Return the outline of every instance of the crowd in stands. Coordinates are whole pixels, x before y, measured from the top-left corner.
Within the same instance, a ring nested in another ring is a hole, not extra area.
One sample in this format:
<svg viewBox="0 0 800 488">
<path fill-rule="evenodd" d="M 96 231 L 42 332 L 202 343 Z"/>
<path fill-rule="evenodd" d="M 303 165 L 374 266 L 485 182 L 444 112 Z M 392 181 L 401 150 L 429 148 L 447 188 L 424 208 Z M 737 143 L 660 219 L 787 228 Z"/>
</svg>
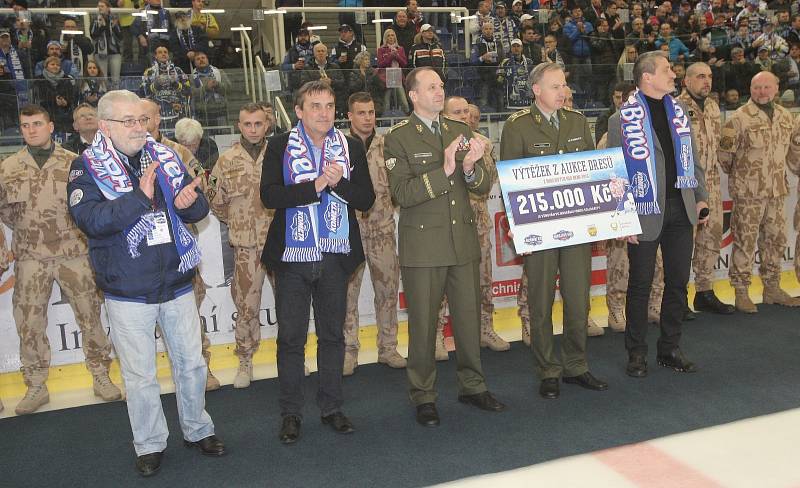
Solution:
<svg viewBox="0 0 800 488">
<path fill-rule="evenodd" d="M 205 6 L 204 0 L 172 1 L 170 6 L 187 8 L 173 13 L 162 7 L 162 0 L 97 0 L 97 11 L 89 16 L 89 30 L 85 32 L 82 16 L 31 14 L 29 7 L 67 7 L 66 2 L 19 0 L 4 0 L 2 7 L 13 8 L 14 14 L 0 15 L 0 129 L 3 135 L 16 135 L 18 107 L 35 102 L 48 110 L 55 125 L 57 138 L 73 133 L 73 111 L 81 104 L 96 106 L 103 94 L 116 88 L 126 88 L 155 101 L 161 105 L 163 127 L 171 128 L 180 117 L 194 117 L 206 127 L 227 123 L 226 93 L 232 87 L 224 68 L 241 66 L 241 58 L 224 49 L 213 49 L 220 33 L 219 23 L 213 14 L 200 12 Z M 127 13 L 115 14 L 116 8 L 135 8 L 154 13 L 136 17 Z"/>
<path fill-rule="evenodd" d="M 635 2 L 631 0 L 510 0 L 506 1 L 408 0 L 398 10 L 382 35 L 382 44 L 374 53 L 364 46 L 361 28 L 347 11 L 340 14 L 339 39 L 335 46 L 320 46 L 307 29 L 312 24 L 286 20 L 293 41 L 281 66 L 289 91 L 295 91 L 308 79 L 328 79 L 342 101 L 356 91 L 369 91 L 376 101 L 378 113 L 390 116 L 406 115 L 410 107 L 401 87 L 404 74 L 419 66 L 434 66 L 446 82 L 448 94 L 459 94 L 480 105 L 483 111 L 510 111 L 532 103 L 526 76 L 540 62 L 554 62 L 565 66 L 578 109 L 604 109 L 610 106 L 614 86 L 631 78 L 631 65 L 641 53 L 657 50 L 668 51 L 679 85 L 688 64 L 701 60 L 712 66 L 716 98 L 724 109 L 733 110 L 747 100 L 749 79 L 760 70 L 770 70 L 780 78 L 781 104 L 794 107 L 800 83 L 800 0 L 695 0 Z M 428 7 L 468 7 L 471 18 L 454 24 L 448 16 L 423 10 Z M 470 57 L 463 57 L 464 48 L 458 45 L 459 28 L 469 30 L 472 41 Z M 339 7 L 368 7 L 379 5 L 361 0 L 339 0 Z M 380 6 L 394 5 L 398 2 L 380 2 Z M 363 53 L 360 64 L 355 58 Z"/>
</svg>

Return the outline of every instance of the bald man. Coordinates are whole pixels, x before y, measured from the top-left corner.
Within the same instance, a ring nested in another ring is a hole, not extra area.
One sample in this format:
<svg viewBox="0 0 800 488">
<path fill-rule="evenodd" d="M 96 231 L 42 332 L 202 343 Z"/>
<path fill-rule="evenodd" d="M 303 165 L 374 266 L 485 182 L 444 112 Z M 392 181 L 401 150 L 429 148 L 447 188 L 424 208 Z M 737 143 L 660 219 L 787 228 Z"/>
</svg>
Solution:
<svg viewBox="0 0 800 488">
<path fill-rule="evenodd" d="M 735 308 L 743 313 L 756 313 L 757 309 L 748 294 L 756 248 L 761 256 L 759 271 L 764 286 L 762 303 L 795 307 L 800 306 L 800 298 L 793 298 L 780 288 L 781 262 L 787 242 L 785 234 L 784 203 L 788 190 L 786 175 L 786 158 L 793 139 L 794 119 L 788 110 L 775 103 L 779 82 L 774 74 L 762 70 L 751 79 L 751 98 L 727 120 L 721 132 L 719 159 L 721 167 L 729 176 L 729 189 L 733 202 L 731 221 L 733 244 L 729 274 L 731 284 L 735 290 Z"/>
</svg>

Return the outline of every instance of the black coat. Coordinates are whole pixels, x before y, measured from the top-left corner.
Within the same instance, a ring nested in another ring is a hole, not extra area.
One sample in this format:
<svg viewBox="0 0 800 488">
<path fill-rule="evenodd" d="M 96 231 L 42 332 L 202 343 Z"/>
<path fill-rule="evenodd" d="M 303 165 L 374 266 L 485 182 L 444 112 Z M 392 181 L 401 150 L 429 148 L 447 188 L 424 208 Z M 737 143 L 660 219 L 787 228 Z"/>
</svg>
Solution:
<svg viewBox="0 0 800 488">
<path fill-rule="evenodd" d="M 56 132 L 72 132 L 72 112 L 76 106 L 77 94 L 77 87 L 73 77 L 65 74 L 64 77 L 59 80 L 55 86 L 43 77 L 38 77 L 34 80 L 33 101 L 41 106 L 48 111 L 54 124 Z M 66 106 L 59 106 L 57 102 L 57 96 L 63 97 L 67 102 Z"/>
<path fill-rule="evenodd" d="M 269 138 L 266 153 L 263 159 L 260 189 L 261 200 L 265 207 L 277 209 L 269 229 L 261 260 L 268 270 L 280 269 L 287 264 L 281 261 L 285 247 L 286 209 L 313 203 L 320 201 L 313 181 L 287 186 L 283 182 L 283 158 L 290 134 L 285 133 Z M 373 186 L 370 178 L 364 145 L 361 141 L 347 136 L 350 162 L 352 168 L 350 180 L 342 178 L 336 187 L 336 193 L 348 203 L 349 239 L 351 250 L 349 254 L 340 255 L 342 267 L 349 275 L 365 260 L 359 227 L 354 210 L 367 211 L 372 207 L 375 197 Z"/>
</svg>

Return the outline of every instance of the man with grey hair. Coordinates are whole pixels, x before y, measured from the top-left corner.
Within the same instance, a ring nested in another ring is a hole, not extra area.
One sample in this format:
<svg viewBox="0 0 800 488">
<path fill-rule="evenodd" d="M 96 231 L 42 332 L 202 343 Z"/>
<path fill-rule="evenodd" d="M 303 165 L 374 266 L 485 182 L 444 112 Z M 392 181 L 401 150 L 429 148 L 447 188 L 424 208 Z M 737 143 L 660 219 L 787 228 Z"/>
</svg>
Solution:
<svg viewBox="0 0 800 488">
<path fill-rule="evenodd" d="M 200 186 L 200 177 L 191 178 L 179 156 L 168 147 L 158 143 L 147 132 L 148 116 L 144 105 L 132 91 L 116 90 L 103 95 L 98 104 L 99 130 L 90 147 L 72 163 L 67 190 L 70 214 L 78 226 L 89 238 L 89 252 L 97 286 L 104 293 L 112 339 L 118 356 L 127 393 L 127 406 L 137 456 L 136 467 L 141 476 L 151 476 L 159 470 L 163 453 L 167 446 L 168 429 L 161 402 L 155 359 L 157 351 L 155 328 L 159 323 L 169 354 L 176 390 L 179 418 L 185 446 L 198 448 L 204 455 L 219 456 L 226 454 L 224 444 L 214 434 L 214 424 L 205 409 L 206 366 L 201 353 L 200 320 L 191 284 L 200 258 L 200 247 L 186 225 L 204 219 L 210 209 Z"/>
<path fill-rule="evenodd" d="M 630 269 L 626 301 L 626 319 L 625 342 L 629 357 L 626 372 L 629 376 L 642 378 L 647 375 L 647 356 L 648 302 L 652 284 L 657 250 L 661 250 L 665 271 L 665 285 L 661 308 L 657 360 L 659 365 L 681 372 L 696 372 L 696 366 L 684 357 L 679 347 L 682 320 L 687 304 L 687 287 L 692 259 L 693 241 L 686 236 L 692 234 L 694 225 L 707 225 L 709 219 L 704 167 L 694 162 L 699 161 L 687 107 L 670 95 L 675 89 L 675 73 L 671 70 L 667 52 L 658 51 L 641 54 L 634 66 L 634 81 L 638 89 L 609 120 L 608 147 L 622 147 L 641 227 L 641 234 L 627 237 Z"/>
<path fill-rule="evenodd" d="M 531 344 L 533 349 L 535 370 L 541 381 L 539 392 L 545 399 L 554 399 L 559 397 L 559 380 L 599 392 L 608 388 L 607 383 L 596 378 L 589 372 L 585 351 L 591 279 L 591 243 L 586 243 L 534 252 L 524 256 L 524 270 L 528 283 L 528 301 L 531 310 L 530 321 Z M 535 67 L 529 77 L 534 99 L 532 106 L 512 114 L 504 125 L 501 138 L 500 160 L 509 160 L 590 150 L 594 150 L 594 141 L 586 118 L 578 112 L 565 107 L 569 91 L 563 68 L 556 63 L 544 63 Z M 563 334 L 560 359 L 555 355 L 552 313 L 556 283 L 556 276 L 560 273 L 559 285 L 564 305 Z"/>
</svg>

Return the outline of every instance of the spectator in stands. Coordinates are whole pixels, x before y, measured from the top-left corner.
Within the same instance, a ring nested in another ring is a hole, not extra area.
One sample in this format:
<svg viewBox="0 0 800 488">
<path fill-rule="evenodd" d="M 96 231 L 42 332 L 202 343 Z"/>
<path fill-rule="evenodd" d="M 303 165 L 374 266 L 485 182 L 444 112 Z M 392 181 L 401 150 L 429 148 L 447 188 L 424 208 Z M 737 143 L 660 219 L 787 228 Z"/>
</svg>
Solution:
<svg viewBox="0 0 800 488">
<path fill-rule="evenodd" d="M 608 106 L 610 102 L 609 97 L 609 92 L 614 80 L 616 65 L 618 59 L 608 20 L 604 18 L 600 18 L 597 25 L 597 29 L 590 34 L 590 43 L 592 52 L 591 56 L 592 64 L 592 72 L 594 79 L 594 101 L 598 101 Z"/>
<path fill-rule="evenodd" d="M 732 35 L 731 30 L 726 23 L 726 15 L 723 13 L 717 13 L 714 19 L 714 24 L 705 35 L 709 42 L 717 51 L 727 47 L 730 39 Z"/>
<path fill-rule="evenodd" d="M 502 46 L 501 59 L 510 53 L 510 43 L 512 39 L 517 38 L 517 33 L 516 26 L 512 20 L 507 16 L 506 12 L 507 12 L 505 4 L 502 1 L 495 4 L 495 16 L 493 20 L 494 26 L 494 36 L 499 41 Z"/>
<path fill-rule="evenodd" d="M 623 81 L 615 84 L 611 93 L 611 105 L 607 110 L 596 119 L 594 131 L 595 139 L 598 143 L 602 137 L 608 130 L 608 119 L 619 109 L 623 102 L 623 94 L 631 92 L 636 87 L 630 82 Z"/>
<path fill-rule="evenodd" d="M 627 77 L 632 80 L 632 66 L 638 57 L 638 51 L 635 45 L 626 46 L 617 63 L 616 76 L 616 82 L 621 82 L 626 81 L 625 72 L 625 64 L 630 64 L 629 72 L 631 74 Z"/>
<path fill-rule="evenodd" d="M 787 37 L 792 27 L 791 20 L 791 16 L 789 11 L 779 11 L 776 17 L 775 34 L 786 40 Z"/>
<path fill-rule="evenodd" d="M 592 80 L 591 79 L 591 46 L 589 40 L 589 36 L 594 30 L 594 26 L 583 17 L 582 9 L 576 5 L 572 10 L 572 17 L 564 26 L 564 34 L 571 42 L 571 52 L 572 56 L 569 62 L 572 66 L 571 69 L 575 85 L 579 86 L 582 93 L 586 94 L 591 93 Z"/>
<path fill-rule="evenodd" d="M 521 16 L 525 14 L 523 0 L 513 0 L 512 4 L 511 11 L 508 15 L 509 19 L 514 23 L 516 33 L 521 31 L 519 30 L 522 22 Z"/>
<path fill-rule="evenodd" d="M 12 36 L 12 43 L 22 64 L 24 73 L 26 78 L 33 78 L 32 69 L 37 62 L 45 57 L 48 36 L 45 30 L 40 27 L 34 27 L 31 22 L 29 17 L 25 16 L 19 16 L 15 22 L 15 28 L 10 29 Z"/>
<path fill-rule="evenodd" d="M 584 17 L 586 21 L 590 22 L 593 26 L 597 27 L 600 18 L 605 18 L 602 0 L 590 0 L 590 5 L 586 8 Z"/>
<path fill-rule="evenodd" d="M 329 61 L 327 46 L 322 43 L 315 44 L 313 51 L 314 56 L 310 63 L 306 63 L 306 67 L 302 73 L 299 86 L 291 87 L 296 91 L 307 82 L 320 80 L 327 81 L 331 86 L 336 94 L 336 101 L 337 117 L 346 113 L 347 93 L 346 75 L 337 63 Z"/>
<path fill-rule="evenodd" d="M 27 83 L 25 79 L 24 65 L 12 43 L 10 31 L 3 26 L 0 30 L 0 130 L 18 127 L 19 123 L 18 115 L 20 106 L 27 104 Z M 23 103 L 18 104 L 18 100 Z"/>
<path fill-rule="evenodd" d="M 731 111 L 738 109 L 741 105 L 741 103 L 739 95 L 739 91 L 735 88 L 729 88 L 725 91 L 724 98 L 724 109 Z"/>
<path fill-rule="evenodd" d="M 138 44 L 135 40 L 136 36 L 134 32 L 133 24 L 136 18 L 129 14 L 119 14 L 119 23 L 122 34 L 121 47 L 121 51 L 124 62 L 129 63 L 133 62 L 134 58 L 134 52 L 138 52 Z M 134 0 L 116 0 L 115 6 L 119 8 L 134 8 Z M 141 0 L 135 0 L 137 7 Z"/>
<path fill-rule="evenodd" d="M 377 54 L 379 73 L 385 88 L 383 104 L 384 111 L 399 109 L 404 114 L 409 113 L 409 107 L 405 92 L 403 88 L 403 74 L 401 70 L 407 67 L 408 60 L 403 46 L 399 45 L 395 31 L 392 29 L 387 29 L 383 34 L 383 45 L 378 48 Z M 395 83 L 395 87 L 387 87 L 387 80 L 391 75 L 399 77 L 399 83 Z M 391 69 L 395 71 L 386 72 Z"/>
<path fill-rule="evenodd" d="M 409 53 L 414 43 L 414 39 L 417 33 L 417 30 L 414 24 L 409 21 L 408 16 L 405 10 L 399 10 L 396 15 L 394 23 L 389 27 L 394 31 L 397 36 L 397 41 L 400 46 L 403 47 L 405 54 Z"/>
<path fill-rule="evenodd" d="M 415 38 L 415 43 L 412 47 L 408 56 L 409 60 L 409 68 L 415 68 L 425 66 L 431 66 L 437 71 L 442 80 L 446 80 L 446 59 L 444 50 L 439 42 L 438 38 L 430 24 L 422 24 L 420 31 Z"/>
<path fill-rule="evenodd" d="M 800 84 L 800 44 L 793 44 L 790 48 L 789 55 L 786 59 L 787 67 L 787 73 L 786 86 L 796 93 Z"/>
<path fill-rule="evenodd" d="M 140 62 L 143 61 L 143 52 L 148 52 L 148 57 L 147 62 L 153 62 L 155 51 L 158 47 L 165 44 L 169 44 L 170 38 L 170 33 L 174 31 L 174 25 L 171 17 L 168 11 L 162 7 L 161 0 L 146 0 L 147 4 L 144 9 L 145 16 L 137 18 L 133 25 L 133 32 L 137 37 L 140 48 Z"/>
<path fill-rule="evenodd" d="M 108 82 L 103 72 L 95 61 L 89 60 L 86 65 L 83 76 L 79 83 L 79 99 L 81 103 L 86 103 L 94 107 L 96 107 L 100 98 L 109 91 Z"/>
<path fill-rule="evenodd" d="M 665 22 L 671 22 L 672 10 L 672 5 L 670 1 L 663 1 L 656 9 L 654 15 L 649 18 L 649 22 L 654 25 L 659 26 Z"/>
<path fill-rule="evenodd" d="M 800 43 L 800 14 L 792 17 L 790 28 L 785 36 L 785 40 L 790 44 Z"/>
<path fill-rule="evenodd" d="M 417 0 L 407 0 L 406 5 L 406 12 L 409 22 L 414 26 L 418 33 L 419 33 L 424 22 L 422 13 L 418 9 L 418 4 Z"/>
<path fill-rule="evenodd" d="M 63 72 L 74 77 L 80 76 L 80 73 L 77 68 L 70 59 L 62 59 L 62 46 L 60 42 L 55 40 L 52 40 L 47 43 L 47 58 L 52 57 L 56 57 L 61 60 L 61 68 Z M 42 60 L 37 62 L 34 68 L 34 77 L 38 77 L 41 76 L 44 69 L 44 60 Z"/>
<path fill-rule="evenodd" d="M 647 18 L 644 14 L 643 6 L 639 3 L 634 3 L 630 8 L 628 29 L 632 31 L 632 26 L 633 22 L 637 19 L 641 19 L 645 23 L 647 22 Z"/>
<path fill-rule="evenodd" d="M 200 147 L 204 132 L 201 123 L 195 120 L 188 118 L 182 118 L 176 122 L 174 136 L 176 141 L 191 151 L 191 152 L 197 159 L 197 154 Z M 208 163 L 198 160 L 204 170 L 207 168 Z"/>
<path fill-rule="evenodd" d="M 207 53 L 199 49 L 195 54 L 194 61 L 195 70 L 192 76 L 192 99 L 195 117 L 205 126 L 216 126 L 225 125 L 227 121 L 227 103 L 226 98 L 228 91 L 231 87 L 231 83 L 225 72 L 210 64 Z"/>
<path fill-rule="evenodd" d="M 549 34 L 545 36 L 543 54 L 546 62 L 551 62 L 559 64 L 562 68 L 566 67 L 565 63 L 558 49 L 558 44 L 557 37 L 553 34 Z"/>
<path fill-rule="evenodd" d="M 739 26 L 743 24 L 747 25 L 749 34 L 754 37 L 756 37 L 762 33 L 763 26 L 766 22 L 765 17 L 758 12 L 759 0 L 746 0 L 745 7 L 736 15 L 734 23 Z"/>
<path fill-rule="evenodd" d="M 747 25 L 743 23 L 739 25 L 736 33 L 730 41 L 730 45 L 733 47 L 740 47 L 743 51 L 744 56 L 748 59 L 752 59 L 755 55 L 757 49 L 752 45 L 755 38 L 751 35 Z"/>
<path fill-rule="evenodd" d="M 521 21 L 517 31 L 521 33 L 528 27 L 534 28 L 534 41 L 541 46 L 543 37 L 537 29 L 537 25 L 532 15 L 526 13 L 520 17 Z"/>
<path fill-rule="evenodd" d="M 98 15 L 93 19 L 90 34 L 93 41 L 94 53 L 93 58 L 100 70 L 111 78 L 113 87 L 117 87 L 119 83 L 122 59 L 122 31 L 118 16 L 111 14 L 110 0 L 98 0 Z"/>
<path fill-rule="evenodd" d="M 672 26 L 669 22 L 665 22 L 660 25 L 660 35 L 656 41 L 656 47 L 660 49 L 662 45 L 667 45 L 669 50 L 670 61 L 688 61 L 690 52 L 687 46 L 679 39 L 672 35 Z"/>
<path fill-rule="evenodd" d="M 356 22 L 356 17 L 355 12 L 349 11 L 344 12 L 339 12 L 338 17 L 340 25 L 346 25 L 350 26 L 357 44 L 361 44 L 364 40 L 361 25 Z M 364 3 L 363 0 L 338 0 L 337 7 L 363 7 Z M 353 55 L 350 59 L 350 63 L 352 66 L 353 57 L 358 53 L 353 53 Z M 344 69 L 350 69 L 353 67 L 351 66 Z M 333 50 L 335 52 L 335 46 Z"/>
<path fill-rule="evenodd" d="M 469 27 L 472 37 L 477 37 L 482 34 L 482 27 L 484 23 L 489 22 L 494 23 L 494 16 L 492 15 L 491 8 L 493 4 L 492 0 L 481 0 L 478 4 L 478 8 L 474 19 L 470 19 Z"/>
<path fill-rule="evenodd" d="M 186 73 L 191 72 L 192 62 L 196 52 L 200 50 L 208 50 L 208 38 L 205 32 L 200 28 L 191 24 L 190 12 L 180 11 L 175 13 L 175 30 L 171 32 L 171 50 L 173 54 L 173 62 Z"/>
<path fill-rule="evenodd" d="M 305 66 L 306 61 L 310 61 L 313 56 L 313 46 L 310 40 L 310 31 L 306 28 L 302 28 L 297 32 L 296 43 L 289 48 L 281 65 L 281 71 L 301 71 Z"/>
<path fill-rule="evenodd" d="M 767 9 L 775 12 L 778 14 L 785 12 L 789 13 L 792 7 L 791 3 L 787 0 L 770 0 L 767 5 Z"/>
<path fill-rule="evenodd" d="M 353 69 L 355 56 L 361 52 L 366 51 L 366 47 L 354 39 L 354 35 L 353 28 L 347 24 L 342 24 L 339 28 L 340 37 L 337 43 L 331 51 L 331 62 L 335 62 L 342 70 L 349 70 Z M 346 104 L 346 100 L 343 102 Z"/>
<path fill-rule="evenodd" d="M 770 56 L 770 52 L 768 47 L 764 46 L 758 48 L 758 53 L 756 58 L 754 61 L 755 65 L 759 67 L 763 71 L 772 71 L 773 66 L 775 62 Z"/>
<path fill-rule="evenodd" d="M 283 15 L 285 38 L 285 45 L 288 51 L 293 40 L 299 36 L 299 32 L 302 27 L 303 21 L 302 12 L 291 12 Z M 304 7 L 304 0 L 276 0 L 274 8 L 279 9 L 283 7 Z"/>
<path fill-rule="evenodd" d="M 532 94 L 528 80 L 528 77 L 535 65 L 532 61 L 523 54 L 523 42 L 519 39 L 515 39 L 511 41 L 511 51 L 509 56 L 501 61 L 497 71 L 497 83 L 504 87 L 505 101 L 505 108 L 513 110 L 517 110 L 530 107 L 532 102 Z"/>
<path fill-rule="evenodd" d="M 617 4 L 612 2 L 607 5 L 605 13 L 605 17 L 609 23 L 612 38 L 616 40 L 615 47 L 616 51 L 620 51 L 626 36 L 625 23 L 619 17 Z"/>
<path fill-rule="evenodd" d="M 785 39 L 775 34 L 773 22 L 767 22 L 763 27 L 764 30 L 762 34 L 756 38 L 752 45 L 754 47 L 760 51 L 763 46 L 767 49 L 769 58 L 775 61 L 782 59 L 789 53 L 789 46 Z"/>
<path fill-rule="evenodd" d="M 50 56 L 44 62 L 44 69 L 41 76 L 36 78 L 33 85 L 33 101 L 40 105 L 48 111 L 55 126 L 55 132 L 63 134 L 71 131 L 72 123 L 72 112 L 76 104 L 77 92 L 75 78 L 63 71 L 61 67 L 61 61 L 58 57 Z"/>
<path fill-rule="evenodd" d="M 628 45 L 632 44 L 637 46 L 641 42 L 646 41 L 647 36 L 644 30 L 645 28 L 645 21 L 640 18 L 636 18 L 631 20 L 630 27 L 630 32 L 626 36 L 626 44 Z"/>
<path fill-rule="evenodd" d="M 192 8 L 190 14 L 190 22 L 192 26 L 200 28 L 209 39 L 213 39 L 218 37 L 220 32 L 220 27 L 214 15 L 210 13 L 203 13 L 201 10 L 205 8 L 205 4 L 204 0 L 192 0 Z M 294 38 L 296 30 L 286 30 L 286 34 L 290 40 Z M 293 15 L 302 15 L 300 14 L 285 14 L 284 17 L 289 17 Z M 301 22 L 297 22 L 298 29 Z"/>
<path fill-rule="evenodd" d="M 523 29 L 521 38 L 522 42 L 522 54 L 526 56 L 533 64 L 534 66 L 542 62 L 543 58 L 543 47 L 537 39 L 537 35 L 540 39 L 542 37 L 536 33 L 536 29 L 534 27 L 526 25 Z"/>
<path fill-rule="evenodd" d="M 738 93 L 749 93 L 750 81 L 754 75 L 760 71 L 760 67 L 756 66 L 754 63 L 747 60 L 744 55 L 744 50 L 740 47 L 734 47 L 731 52 L 731 61 L 723 66 L 722 74 L 724 81 L 724 87 L 736 89 Z"/>
<path fill-rule="evenodd" d="M 154 52 L 154 63 L 144 72 L 140 89 L 140 95 L 152 100 L 161 106 L 161 128 L 171 128 L 178 119 L 191 113 L 189 100 L 191 93 L 190 81 L 188 75 L 171 61 L 169 49 L 166 45 L 159 45 Z"/>
<path fill-rule="evenodd" d="M 72 134 L 62 146 L 66 149 L 80 155 L 92 142 L 98 129 L 98 125 L 96 105 L 94 106 L 85 103 L 81 103 L 73 110 L 72 114 L 73 122 L 72 127 L 74 131 Z"/>
<path fill-rule="evenodd" d="M 347 98 L 352 94 L 358 92 L 366 92 L 370 94 L 374 102 L 375 110 L 376 114 L 382 114 L 384 109 L 383 101 L 384 97 L 384 85 L 379 76 L 378 71 L 370 66 L 371 60 L 371 56 L 368 51 L 364 51 L 357 54 L 354 61 L 354 69 L 347 74 L 348 81 L 347 86 L 348 93 Z"/>
<path fill-rule="evenodd" d="M 70 31 L 77 32 L 83 30 L 78 28 L 77 22 L 73 18 L 69 18 L 64 21 L 60 42 L 67 58 L 71 60 L 79 73 L 83 73 L 85 64 L 88 60 L 90 55 L 94 53 L 94 47 L 91 39 L 83 34 L 65 34 L 64 31 Z"/>
<path fill-rule="evenodd" d="M 479 77 L 481 81 L 480 85 L 479 96 L 481 107 L 492 107 L 496 109 L 500 107 L 500 101 L 497 84 L 497 70 L 503 57 L 502 54 L 502 47 L 500 41 L 494 34 L 494 23 L 487 22 L 482 25 L 482 34 L 472 49 L 471 64 L 477 66 Z"/>
</svg>

